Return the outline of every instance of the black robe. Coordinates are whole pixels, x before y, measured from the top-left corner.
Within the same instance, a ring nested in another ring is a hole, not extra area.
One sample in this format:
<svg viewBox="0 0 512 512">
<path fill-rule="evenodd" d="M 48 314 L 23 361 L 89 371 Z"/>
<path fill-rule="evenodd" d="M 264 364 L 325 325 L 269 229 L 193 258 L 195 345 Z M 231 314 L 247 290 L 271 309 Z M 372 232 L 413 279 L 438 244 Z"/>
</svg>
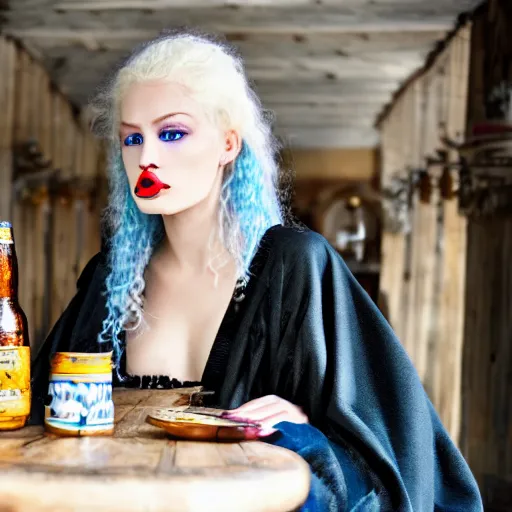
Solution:
<svg viewBox="0 0 512 512">
<path fill-rule="evenodd" d="M 477 512 L 483 509 L 478 487 L 463 457 L 450 439 L 430 401 L 408 356 L 389 325 L 373 302 L 352 275 L 339 255 L 321 235 L 306 229 L 275 226 L 265 234 L 251 266 L 252 275 L 241 303 L 231 302 L 221 325 L 203 374 L 202 385 L 216 392 L 215 406 L 231 409 L 260 396 L 274 394 L 302 407 L 312 426 L 282 426 L 288 436 L 275 442 L 303 454 L 305 446 L 299 441 L 314 431 L 335 450 L 319 456 L 338 459 L 340 474 L 323 475 L 323 479 L 340 484 L 346 464 L 353 464 L 366 479 L 381 508 L 362 507 L 356 510 L 373 510 Z M 79 279 L 77 293 L 41 348 L 33 366 L 33 400 L 32 423 L 42 421 L 43 403 L 48 383 L 49 360 L 54 351 L 105 351 L 108 347 L 98 345 L 96 338 L 106 314 L 103 292 L 107 273 L 105 254 L 100 253 L 89 262 Z M 345 510 L 347 495 L 336 501 L 339 510 Z M 313 473 L 322 474 L 320 466 L 309 460 Z"/>
</svg>

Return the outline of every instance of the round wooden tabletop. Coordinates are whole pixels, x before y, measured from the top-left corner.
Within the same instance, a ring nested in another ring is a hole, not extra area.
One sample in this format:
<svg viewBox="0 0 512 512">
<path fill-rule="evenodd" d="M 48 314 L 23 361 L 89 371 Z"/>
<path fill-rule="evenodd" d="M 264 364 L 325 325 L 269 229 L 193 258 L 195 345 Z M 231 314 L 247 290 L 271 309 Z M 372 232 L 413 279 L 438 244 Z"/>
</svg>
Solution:
<svg viewBox="0 0 512 512">
<path fill-rule="evenodd" d="M 228 511 L 246 512 L 259 511 L 285 512 L 295 510 L 304 502 L 309 491 L 310 473 L 307 463 L 293 452 L 261 442 L 220 443 L 171 440 L 163 430 L 145 423 L 145 419 L 150 409 L 175 406 L 188 400 L 191 390 L 120 390 L 114 392 L 116 427 L 113 437 L 98 437 L 66 438 L 45 433 L 41 427 L 30 427 L 0 434 L 0 509 L 11 512 L 74 511 L 114 512 Z"/>
</svg>

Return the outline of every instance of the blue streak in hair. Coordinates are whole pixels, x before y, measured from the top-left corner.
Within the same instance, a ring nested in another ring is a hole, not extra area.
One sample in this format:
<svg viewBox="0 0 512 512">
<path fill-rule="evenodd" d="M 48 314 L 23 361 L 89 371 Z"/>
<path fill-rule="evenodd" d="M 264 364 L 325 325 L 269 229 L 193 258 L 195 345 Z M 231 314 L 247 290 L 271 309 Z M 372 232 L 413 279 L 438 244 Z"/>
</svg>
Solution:
<svg viewBox="0 0 512 512">
<path fill-rule="evenodd" d="M 241 150 L 234 164 L 233 172 L 224 185 L 228 194 L 228 206 L 232 211 L 234 216 L 238 222 L 243 241 L 243 259 L 244 277 L 249 278 L 248 274 L 250 265 L 259 245 L 261 239 L 267 229 L 272 226 L 282 222 L 281 209 L 274 185 L 263 172 L 255 154 L 247 144 L 243 141 Z"/>
</svg>

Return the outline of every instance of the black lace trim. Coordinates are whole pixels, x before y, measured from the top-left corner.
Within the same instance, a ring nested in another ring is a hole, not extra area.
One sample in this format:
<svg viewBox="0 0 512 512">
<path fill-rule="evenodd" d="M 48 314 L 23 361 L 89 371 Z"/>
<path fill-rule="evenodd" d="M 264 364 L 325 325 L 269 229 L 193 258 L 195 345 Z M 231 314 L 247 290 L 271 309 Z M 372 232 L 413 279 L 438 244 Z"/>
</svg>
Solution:
<svg viewBox="0 0 512 512">
<path fill-rule="evenodd" d="M 135 389 L 172 389 L 186 387 L 191 387 L 200 386 L 201 382 L 191 381 L 180 381 L 177 379 L 164 375 L 156 376 L 158 375 L 152 375 L 136 376 L 127 374 L 122 376 L 122 380 L 119 379 L 114 371 L 113 377 L 114 383 L 113 381 L 114 386 Z"/>
</svg>

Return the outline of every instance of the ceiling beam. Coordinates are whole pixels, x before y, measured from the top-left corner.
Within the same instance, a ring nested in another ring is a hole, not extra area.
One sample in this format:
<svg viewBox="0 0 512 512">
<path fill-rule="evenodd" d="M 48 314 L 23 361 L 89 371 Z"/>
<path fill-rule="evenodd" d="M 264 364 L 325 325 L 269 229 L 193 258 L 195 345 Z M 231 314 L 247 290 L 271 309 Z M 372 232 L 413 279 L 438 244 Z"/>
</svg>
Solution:
<svg viewBox="0 0 512 512">
<path fill-rule="evenodd" d="M 293 133 L 303 131 L 307 129 L 308 131 L 315 130 L 313 131 L 328 129 L 338 130 L 342 129 L 371 130 L 374 124 L 374 119 L 368 116 L 359 118 L 354 115 L 345 117 L 339 116 L 338 117 L 326 118 L 321 116 L 309 117 L 284 118 L 277 115 L 277 121 L 273 125 L 275 129 L 287 133 Z"/>
<path fill-rule="evenodd" d="M 372 15 L 388 16 L 390 20 L 410 17 L 411 7 L 411 2 L 414 2 L 414 11 L 417 20 L 434 15 L 434 17 L 440 18 L 444 15 L 451 17 L 455 16 L 464 9 L 464 5 L 456 6 L 449 0 L 442 0 L 395 2 L 382 3 L 378 1 L 364 0 L 324 1 L 320 3 L 314 0 L 87 0 L 65 1 L 53 3 L 53 9 L 59 13 L 72 12 L 144 11 L 142 12 L 171 11 L 177 14 L 194 11 L 207 14 L 213 11 L 224 14 L 230 24 L 235 19 L 243 18 L 246 14 L 254 16 L 261 13 L 268 22 L 269 16 L 264 16 L 264 11 L 271 13 L 270 18 L 277 14 L 280 20 L 285 18 L 278 14 L 288 14 L 289 18 L 303 18 L 307 17 L 309 22 L 326 15 L 337 15 L 338 19 L 332 21 L 337 24 L 341 21 L 346 21 L 356 12 Z M 462 0 L 470 9 L 478 0 Z"/>
<path fill-rule="evenodd" d="M 319 70 L 327 72 L 331 71 L 336 73 L 339 77 L 346 76 L 359 76 L 359 72 L 365 73 L 369 72 L 373 75 L 377 71 L 383 76 L 396 76 L 401 77 L 404 72 L 407 73 L 412 68 L 423 65 L 423 59 L 416 54 L 409 54 L 405 56 L 398 55 L 396 60 L 381 58 L 378 55 L 374 56 L 359 56 L 353 57 L 325 56 L 313 58 L 308 57 L 298 58 L 284 58 L 271 56 L 247 57 L 243 59 L 247 69 L 256 69 L 277 70 L 285 73 L 290 70 Z"/>
<path fill-rule="evenodd" d="M 5 28 L 12 34 L 21 38 L 78 40 L 84 38 L 100 38 L 104 40 L 124 39 L 129 41 L 146 40 L 156 36 L 163 28 L 179 28 L 184 25 L 195 26 L 227 35 L 244 33 L 250 35 L 254 34 L 265 35 L 321 34 L 325 35 L 340 34 L 352 34 L 437 32 L 446 31 L 452 28 L 453 22 L 452 16 L 448 17 L 406 20 L 394 19 L 359 20 L 353 17 L 339 21 L 327 19 L 323 21 L 307 20 L 300 20 L 296 22 L 280 20 L 280 16 L 266 20 L 262 19 L 253 23 L 249 20 L 231 24 L 223 20 L 210 20 L 206 17 L 191 21 L 189 17 L 170 16 L 168 23 L 162 23 L 162 28 L 148 29 L 87 29 L 83 28 L 71 29 L 56 27 L 45 27 L 17 28 L 13 26 Z M 284 19 L 288 18 L 288 14 L 284 13 Z"/>
<path fill-rule="evenodd" d="M 373 106 L 378 105 L 382 105 L 391 99 L 392 93 L 369 92 L 358 95 L 343 93 L 334 96 L 323 96 L 312 88 L 307 95 L 302 95 L 295 93 L 292 89 L 287 96 L 284 91 L 279 95 L 269 95 L 260 93 L 256 90 L 257 93 L 265 107 L 270 109 L 279 107 L 294 106 L 303 106 L 314 105 L 319 107 L 328 106 L 343 106 L 352 104 Z M 285 85 L 282 89 L 286 89 Z"/>
<path fill-rule="evenodd" d="M 268 55 L 274 58 L 303 59 L 312 59 L 329 57 L 338 59 L 363 58 L 384 60 L 389 58 L 398 60 L 415 58 L 419 55 L 423 56 L 431 50 L 437 41 L 441 40 L 445 32 L 427 32 L 428 37 L 414 39 L 410 33 L 399 33 L 390 38 L 365 38 L 360 34 L 343 34 L 338 37 L 331 37 L 329 41 L 323 41 L 317 36 L 307 37 L 308 42 L 301 43 L 289 42 L 290 36 L 264 36 L 270 41 L 264 42 L 258 42 L 262 37 L 248 37 L 247 41 L 233 41 L 233 44 L 245 58 L 256 58 L 263 55 Z"/>
<path fill-rule="evenodd" d="M 314 113 L 306 113 L 302 112 L 296 113 L 282 112 L 278 109 L 272 112 L 273 122 L 275 126 L 289 128 L 305 126 L 322 127 L 322 126 L 337 127 L 353 127 L 355 126 L 367 128 L 372 128 L 376 113 L 368 111 L 337 112 L 330 114 L 324 112 Z"/>
<path fill-rule="evenodd" d="M 66 1 L 55 3 L 54 9 L 60 11 L 85 10 L 94 11 L 117 10 L 136 10 L 145 9 L 158 10 L 178 8 L 193 8 L 191 9 L 218 7 L 229 7 L 234 8 L 246 6 L 264 6 L 270 8 L 278 6 L 281 7 L 295 7 L 313 4 L 312 0 L 239 0 L 104 0 L 100 1 L 96 0 L 80 0 L 80 2 Z"/>
<path fill-rule="evenodd" d="M 83 40 L 93 39 L 103 41 L 113 40 L 132 41 L 143 41 L 151 38 L 158 34 L 158 30 L 148 29 L 129 29 L 123 30 L 119 29 L 115 30 L 101 29 L 72 29 L 59 27 L 55 28 L 48 27 L 28 28 L 25 29 L 6 26 L 3 32 L 6 35 L 26 39 L 43 40 L 48 39 L 67 43 L 75 41 L 79 42 Z"/>
<path fill-rule="evenodd" d="M 377 131 L 370 129 L 357 129 L 353 128 L 343 129 L 338 129 L 322 127 L 314 129 L 309 128 L 303 129 L 285 129 L 287 130 L 276 129 L 276 135 L 282 140 L 282 144 L 286 147 L 315 148 L 345 148 L 368 147 L 376 147 L 379 142 L 379 135 Z"/>
<path fill-rule="evenodd" d="M 394 79 L 382 77 L 377 81 L 363 81 L 355 79 L 338 80 L 325 78 L 316 81 L 254 81 L 253 83 L 256 90 L 259 94 L 285 101 L 288 98 L 300 97 L 302 102 L 313 94 L 322 98 L 336 98 L 342 95 L 350 96 L 359 95 L 364 95 L 369 97 L 372 94 L 389 93 L 396 89 L 398 82 Z"/>
<path fill-rule="evenodd" d="M 293 105 L 302 106 L 314 105 L 321 108 L 325 105 L 342 106 L 351 104 L 360 105 L 366 105 L 378 108 L 390 101 L 394 90 L 399 86 L 397 85 L 387 93 L 364 86 L 370 85 L 374 82 L 359 82 L 362 92 L 356 93 L 341 89 L 337 93 L 334 89 L 331 93 L 323 92 L 322 83 L 299 83 L 283 82 L 282 91 L 270 94 L 255 89 L 265 108 L 272 110 Z M 59 75 L 59 83 L 71 94 L 81 103 L 91 95 L 98 84 L 98 76 L 93 80 L 85 80 L 80 77 L 73 79 Z M 103 74 L 98 72 L 99 77 Z"/>
<path fill-rule="evenodd" d="M 422 59 L 432 50 L 439 39 L 432 38 L 427 41 L 417 41 L 413 43 L 408 37 L 397 37 L 392 47 L 378 47 L 383 44 L 377 42 L 365 45 L 346 44 L 330 45 L 317 44 L 313 41 L 303 45 L 283 43 L 283 39 L 277 37 L 273 38 L 275 44 L 245 43 L 241 44 L 236 42 L 232 45 L 239 50 L 245 61 L 260 59 L 264 57 L 269 58 L 276 62 L 286 60 L 299 62 L 305 60 L 312 60 L 329 58 L 342 64 L 346 61 L 352 59 L 360 59 L 364 61 L 388 61 L 401 62 Z M 78 34 L 72 39 L 47 37 L 43 38 L 23 38 L 24 41 L 30 41 L 37 44 L 49 56 L 59 53 L 63 55 L 78 51 L 82 48 L 90 52 L 90 57 L 95 59 L 95 53 L 108 53 L 114 56 L 118 54 L 125 54 L 141 41 L 151 39 L 151 37 L 131 40 L 119 39 L 115 40 L 98 38 Z M 357 36 L 347 36 L 354 41 Z"/>
<path fill-rule="evenodd" d="M 446 31 L 407 32 L 395 32 L 314 34 L 309 35 L 293 34 L 265 34 L 237 32 L 226 33 L 226 37 L 245 57 L 255 57 L 263 55 L 271 55 L 275 57 L 301 58 L 323 56 L 353 57 L 363 54 L 377 54 L 384 57 L 389 53 L 398 52 L 402 54 L 428 51 L 436 41 L 441 40 L 445 37 Z M 91 30 L 80 29 L 76 31 L 63 32 L 62 29 L 41 31 L 40 27 L 26 28 L 7 27 L 8 31 L 21 37 L 32 37 L 44 48 L 69 48 L 69 43 L 78 42 L 82 39 L 94 39 L 103 51 L 125 51 L 138 42 L 150 39 L 158 34 L 158 29 L 138 29 L 128 30 L 118 29 L 107 31 L 99 29 Z"/>
<path fill-rule="evenodd" d="M 379 104 L 363 104 L 321 105 L 312 107 L 308 107 L 303 105 L 275 105 L 273 109 L 268 104 L 264 104 L 267 109 L 278 114 L 278 116 L 290 118 L 313 118 L 319 116 L 325 118 L 329 118 L 350 115 L 354 114 L 360 116 L 366 116 L 370 118 L 379 112 Z"/>
<path fill-rule="evenodd" d="M 365 101 L 376 102 L 378 97 L 387 97 L 395 91 L 400 84 L 400 80 L 383 77 L 376 81 L 353 78 L 334 80 L 322 76 L 317 80 L 283 80 L 255 81 L 251 78 L 251 83 L 257 94 L 270 103 L 292 104 L 299 103 L 338 103 Z M 81 66 L 81 60 L 77 58 L 76 61 L 72 61 L 65 71 L 57 74 L 60 79 L 70 83 L 78 90 L 82 90 L 96 84 L 110 68 L 106 65 L 97 65 Z M 87 76 L 77 76 L 77 68 L 81 70 L 86 69 Z M 50 68 L 51 62 L 48 62 Z"/>
<path fill-rule="evenodd" d="M 349 66 L 329 67 L 294 67 L 286 69 L 246 66 L 247 74 L 254 80 L 264 80 L 281 81 L 286 82 L 291 80 L 302 81 L 319 81 L 328 75 L 340 80 L 348 79 L 357 80 L 378 80 L 382 77 L 387 79 L 392 78 L 399 82 L 406 79 L 411 73 L 421 66 L 421 61 L 418 64 L 407 67 L 397 64 L 387 63 L 381 66 L 373 65 L 354 67 Z"/>
<path fill-rule="evenodd" d="M 311 90 L 307 97 L 295 95 L 291 89 L 288 95 L 283 93 L 281 96 L 275 96 L 263 94 L 259 95 L 265 107 L 271 109 L 278 108 L 303 109 L 307 111 L 323 108 L 328 109 L 337 109 L 359 107 L 374 108 L 380 106 L 387 101 L 391 97 L 390 93 L 361 93 L 358 95 L 341 94 L 333 98 L 323 97 Z"/>
</svg>

